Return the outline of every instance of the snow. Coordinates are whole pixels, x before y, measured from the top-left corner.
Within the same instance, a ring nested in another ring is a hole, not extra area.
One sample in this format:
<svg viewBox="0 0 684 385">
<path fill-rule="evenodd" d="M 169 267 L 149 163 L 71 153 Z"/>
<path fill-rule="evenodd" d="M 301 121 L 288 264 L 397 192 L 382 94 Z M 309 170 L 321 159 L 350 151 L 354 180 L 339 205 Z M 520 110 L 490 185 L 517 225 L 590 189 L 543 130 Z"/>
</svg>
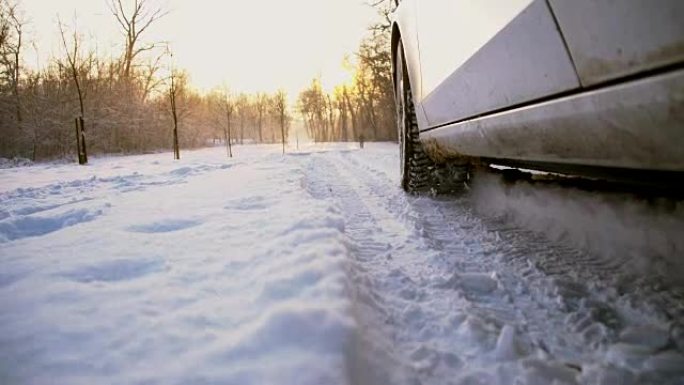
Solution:
<svg viewBox="0 0 684 385">
<path fill-rule="evenodd" d="M 186 154 L 180 167 L 163 154 L 144 157 L 99 159 L 85 169 L 72 166 L 34 166 L 20 183 L 16 174 L 3 175 L 1 207 L 8 216 L 0 222 L 2 271 L 0 282 L 0 331 L 0 383 L 13 383 L 255 383 L 345 383 L 344 353 L 354 331 L 354 321 L 350 315 L 342 219 L 328 206 L 314 201 L 300 188 L 300 170 L 269 150 L 264 152 L 262 161 L 223 160 L 217 150 Z"/>
<path fill-rule="evenodd" d="M 579 198 L 591 203 L 597 221 L 631 235 L 638 222 L 624 221 L 615 202 L 587 197 L 560 199 L 554 191 L 531 192 L 526 185 L 511 189 L 493 180 L 484 180 L 464 197 L 412 197 L 398 189 L 396 145 L 368 143 L 364 151 L 351 144 L 308 145 L 283 157 L 278 146 L 236 146 L 234 159 L 227 159 L 222 147 L 182 153 L 181 161 L 173 161 L 171 154 L 95 158 L 85 168 L 67 164 L 37 164 L 0 170 L 0 378 L 2 384 L 532 384 L 684 384 L 682 305 L 678 289 L 661 269 L 649 269 L 636 284 L 628 285 L 636 268 L 608 253 L 606 234 L 593 237 L 577 230 L 585 223 L 561 212 Z M 671 232 L 678 226 L 677 217 L 637 206 L 636 214 Z M 632 243 L 635 261 L 654 254 L 643 236 Z M 658 250 L 658 260 L 674 263 L 678 245 Z M 553 222 L 552 215 L 565 215 L 566 223 Z M 539 208 L 554 204 L 552 214 Z"/>
<path fill-rule="evenodd" d="M 32 161 L 28 159 L 19 157 L 16 157 L 11 159 L 5 158 L 1 158 L 0 156 L 0 169 L 4 169 L 18 167 L 26 167 L 32 165 Z"/>
<path fill-rule="evenodd" d="M 466 292 L 469 292 L 479 294 L 488 294 L 497 289 L 498 284 L 495 278 L 495 274 L 477 273 L 467 273 L 463 274 L 459 273 L 455 273 L 448 281 L 444 283 L 441 287 L 446 288 L 451 288 L 458 287 Z"/>
<path fill-rule="evenodd" d="M 515 329 L 510 325 L 506 325 L 502 328 L 496 344 L 495 353 L 498 360 L 514 360 L 524 355 L 517 343 Z"/>
</svg>

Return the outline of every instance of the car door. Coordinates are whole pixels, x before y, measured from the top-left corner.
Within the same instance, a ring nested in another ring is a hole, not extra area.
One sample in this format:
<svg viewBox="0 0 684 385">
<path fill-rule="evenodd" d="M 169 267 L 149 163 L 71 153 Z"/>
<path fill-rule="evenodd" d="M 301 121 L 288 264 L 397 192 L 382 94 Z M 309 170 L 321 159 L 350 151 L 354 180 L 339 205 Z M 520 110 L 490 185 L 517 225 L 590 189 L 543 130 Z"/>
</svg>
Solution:
<svg viewBox="0 0 684 385">
<path fill-rule="evenodd" d="M 423 0 L 417 2 L 417 18 L 418 42 L 420 54 L 422 87 L 419 99 L 428 121 L 428 128 L 451 123 L 577 88 L 580 84 L 577 74 L 546 0 Z"/>
<path fill-rule="evenodd" d="M 607 0 L 549 0 L 584 86 L 592 86 L 615 79 L 684 62 L 684 0 L 622 0 L 618 2 Z"/>
</svg>

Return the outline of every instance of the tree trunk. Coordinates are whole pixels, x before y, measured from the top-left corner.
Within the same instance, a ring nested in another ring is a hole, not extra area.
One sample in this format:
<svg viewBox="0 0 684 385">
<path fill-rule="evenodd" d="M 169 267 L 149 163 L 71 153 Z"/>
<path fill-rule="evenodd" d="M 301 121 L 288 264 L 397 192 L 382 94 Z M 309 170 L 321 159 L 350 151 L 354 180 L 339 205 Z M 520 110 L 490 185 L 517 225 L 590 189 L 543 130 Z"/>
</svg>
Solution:
<svg viewBox="0 0 684 385">
<path fill-rule="evenodd" d="M 357 116 L 356 111 L 353 104 L 352 104 L 348 95 L 345 95 L 345 100 L 346 98 L 348 108 L 351 116 L 351 134 L 352 140 L 354 139 L 358 139 L 357 134 Z"/>
<path fill-rule="evenodd" d="M 79 165 L 84 165 L 88 163 L 85 141 L 84 128 L 83 127 L 84 122 L 82 117 L 78 117 L 80 118 L 75 118 L 76 139 L 77 149 L 77 153 Z"/>
<path fill-rule="evenodd" d="M 35 162 L 37 157 L 38 140 L 35 126 L 34 129 L 34 131 L 32 137 L 32 161 Z"/>
<path fill-rule="evenodd" d="M 15 110 L 18 127 L 21 131 L 23 117 L 22 119 L 21 103 L 19 87 L 20 71 L 20 52 L 18 47 L 15 53 L 15 64 L 14 75 L 13 73 L 14 79 L 13 92 L 15 99 Z M 21 45 L 21 33 L 19 36 L 19 48 Z"/>
<path fill-rule="evenodd" d="M 88 159 L 85 134 L 85 129 L 83 116 L 82 116 L 78 118 L 80 125 L 80 131 L 81 145 L 83 157 L 83 164 L 87 164 L 88 163 Z"/>
<path fill-rule="evenodd" d="M 174 159 L 176 160 L 180 160 L 179 142 L 178 140 L 177 121 L 175 115 L 174 118 L 174 128 L 173 132 L 174 150 Z"/>
<path fill-rule="evenodd" d="M 285 153 L 285 128 L 284 130 L 285 120 L 284 115 L 281 111 L 280 123 L 281 127 L 281 132 L 282 146 L 283 156 Z"/>
<path fill-rule="evenodd" d="M 263 143 L 262 128 L 262 124 L 263 112 L 261 108 L 262 107 L 259 107 L 259 111 L 258 128 L 259 139 L 259 143 Z"/>
<path fill-rule="evenodd" d="M 171 78 L 171 86 L 169 92 L 170 101 L 172 113 L 174 127 L 173 128 L 173 136 L 174 158 L 176 160 L 180 160 L 180 155 L 178 135 L 178 119 L 176 101 L 176 91 L 175 76 L 172 71 Z"/>
<path fill-rule="evenodd" d="M 227 114 L 227 133 L 226 137 L 227 143 L 227 151 L 228 157 L 232 158 L 232 148 L 231 144 L 232 140 L 231 135 L 231 118 L 230 114 Z M 224 130 L 225 134 L 226 130 Z"/>
<path fill-rule="evenodd" d="M 78 161 L 79 165 L 82 165 L 81 145 L 80 142 L 81 138 L 79 126 L 79 122 L 78 118 L 75 118 L 75 125 L 76 141 L 77 149 L 76 153 L 78 158 Z"/>
</svg>

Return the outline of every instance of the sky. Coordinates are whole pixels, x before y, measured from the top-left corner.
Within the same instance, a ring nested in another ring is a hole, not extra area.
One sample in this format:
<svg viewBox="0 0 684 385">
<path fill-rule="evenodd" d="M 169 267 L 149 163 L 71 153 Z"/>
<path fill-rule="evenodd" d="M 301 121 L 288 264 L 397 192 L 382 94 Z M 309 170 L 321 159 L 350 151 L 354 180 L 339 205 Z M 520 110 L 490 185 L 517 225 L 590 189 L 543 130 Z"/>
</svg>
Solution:
<svg viewBox="0 0 684 385">
<path fill-rule="evenodd" d="M 355 51 L 368 26 L 375 18 L 375 11 L 362 0 L 148 0 L 151 4 L 169 10 L 169 14 L 155 24 L 144 37 L 144 41 L 168 41 L 173 51 L 176 66 L 185 69 L 190 73 L 192 84 L 202 91 L 226 84 L 234 92 L 271 92 L 282 88 L 293 98 L 317 75 L 321 76 L 324 87 L 330 89 L 333 85 L 348 80 L 351 75 L 341 67 L 344 58 Z M 89 39 L 97 42 L 97 50 L 103 55 L 115 54 L 121 51 L 123 39 L 107 6 L 106 0 L 20 0 L 30 24 L 27 29 L 29 36 L 35 43 L 38 53 L 32 48 L 24 58 L 30 67 L 44 66 L 51 55 L 62 56 L 57 26 L 57 14 L 65 23 L 74 24 L 75 19 L 79 30 Z"/>
</svg>

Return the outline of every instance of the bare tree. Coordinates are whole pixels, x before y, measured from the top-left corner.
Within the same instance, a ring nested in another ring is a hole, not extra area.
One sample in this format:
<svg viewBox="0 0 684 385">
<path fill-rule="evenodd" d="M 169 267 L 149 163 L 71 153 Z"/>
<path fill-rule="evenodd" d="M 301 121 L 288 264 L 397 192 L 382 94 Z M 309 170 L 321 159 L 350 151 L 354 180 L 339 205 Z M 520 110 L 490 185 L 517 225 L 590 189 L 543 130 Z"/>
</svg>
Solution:
<svg viewBox="0 0 684 385">
<path fill-rule="evenodd" d="M 369 124 L 372 129 L 372 136 L 373 140 L 384 139 L 396 140 L 396 131 L 394 127 L 394 95 L 391 71 L 391 55 L 389 47 L 389 37 L 385 32 L 373 31 L 370 36 L 364 39 L 357 54 L 358 64 L 355 80 L 357 93 L 360 100 L 361 114 L 365 120 L 364 124 Z"/>
<path fill-rule="evenodd" d="M 170 76 L 169 98 L 173 121 L 173 139 L 174 159 L 179 161 L 180 155 L 178 133 L 178 120 L 177 97 L 177 83 L 176 81 L 177 77 L 176 70 L 172 68 Z"/>
<path fill-rule="evenodd" d="M 145 102 L 150 94 L 154 91 L 163 83 L 163 79 L 156 76 L 161 69 L 161 61 L 163 56 L 159 54 L 155 59 L 150 61 L 145 64 L 143 72 L 142 87 L 142 96 L 141 98 L 142 102 Z"/>
<path fill-rule="evenodd" d="M 244 144 L 245 128 L 246 122 L 250 115 L 251 110 L 251 106 L 249 96 L 245 93 L 240 94 L 235 102 L 235 106 L 239 121 L 240 139 L 240 145 Z"/>
<path fill-rule="evenodd" d="M 74 121 L 77 129 L 77 153 L 85 159 L 85 130 L 87 122 L 88 153 L 141 153 L 168 148 L 173 144 L 175 158 L 180 158 L 180 143 L 190 148 L 203 146 L 223 133 L 228 149 L 228 156 L 232 156 L 232 144 L 246 140 L 257 142 L 278 142 L 278 135 L 286 151 L 290 119 L 285 94 L 241 94 L 224 100 L 211 94 L 205 96 L 189 87 L 187 74 L 181 69 L 166 66 L 165 59 L 143 53 L 155 45 L 145 45 L 141 39 L 164 13 L 152 10 L 153 0 L 106 0 L 126 38 L 122 53 L 111 56 L 99 56 L 96 50 L 86 50 L 91 43 L 73 27 L 58 20 L 63 53 L 36 68 L 21 65 L 22 55 L 27 46 L 25 27 L 11 6 L 16 0 L 0 0 L 0 91 L 0 157 L 27 156 L 37 160 L 73 155 Z M 354 116 L 365 116 L 357 97 L 358 93 L 351 85 L 347 97 L 345 93 L 327 95 L 322 89 L 319 80 L 315 80 L 309 90 L 300 98 L 306 128 L 317 141 L 338 140 L 348 137 L 350 126 L 369 127 L 368 123 Z"/>
<path fill-rule="evenodd" d="M 330 94 L 326 94 L 325 97 L 324 103 L 327 119 L 326 124 L 328 128 L 330 138 L 338 138 L 335 128 L 335 109 L 332 97 Z"/>
<path fill-rule="evenodd" d="M 10 65 L 16 64 L 13 48 L 4 50 L 6 61 L 0 59 L 0 157 L 28 157 L 37 161 L 73 155 L 73 142 L 77 143 L 77 154 L 86 155 L 81 145 L 86 142 L 83 127 L 87 128 L 87 155 L 99 153 L 142 153 L 171 147 L 172 141 L 187 147 L 205 146 L 220 126 L 210 124 L 216 114 L 208 108 L 210 95 L 204 95 L 187 87 L 188 77 L 180 68 L 174 71 L 173 87 L 169 86 L 170 77 L 161 73 L 167 68 L 164 61 L 136 58 L 129 79 L 122 78 L 122 55 L 98 56 L 95 51 L 86 49 L 90 42 L 80 32 L 72 34 L 74 27 L 61 22 L 55 26 L 61 40 L 59 56 L 47 61 L 45 66 L 36 68 L 20 66 L 22 72 L 18 75 Z M 13 0 L 0 0 L 0 47 L 5 43 L 15 47 L 17 37 L 7 12 L 2 14 L 3 6 Z M 256 126 L 252 104 L 247 102 L 241 138 L 254 136 Z M 16 94 L 21 97 L 22 129 L 18 129 L 15 106 Z M 174 91 L 175 116 L 169 109 L 171 95 L 170 88 Z M 235 139 L 236 120 L 231 119 L 231 144 Z M 220 110 L 220 124 L 225 125 L 225 113 Z M 21 53 L 26 51 L 27 43 L 23 40 Z M 170 134 L 175 125 L 176 139 Z M 74 123 L 78 132 L 74 142 Z M 245 100 L 251 100 L 252 95 L 245 95 Z"/>
<path fill-rule="evenodd" d="M 264 93 L 260 93 L 256 96 L 255 105 L 258 115 L 258 131 L 259 143 L 263 143 L 263 124 L 264 114 L 268 106 L 268 96 Z"/>
<path fill-rule="evenodd" d="M 23 45 L 23 29 L 25 22 L 19 15 L 18 5 L 10 0 L 0 0 L 0 61 L 2 77 L 9 87 L 11 91 L 14 102 L 14 113 L 18 129 L 21 129 L 22 113 L 20 94 L 19 90 L 20 86 L 21 64 L 20 62 Z"/>
<path fill-rule="evenodd" d="M 373 30 L 362 42 L 356 55 L 357 59 L 353 84 L 349 85 L 338 85 L 331 94 L 323 91 L 319 79 L 314 79 L 309 87 L 303 90 L 299 96 L 297 106 L 310 137 L 315 141 L 347 141 L 350 137 L 361 141 L 365 139 L 378 140 L 397 140 L 394 116 L 394 95 L 391 71 L 391 56 L 387 34 L 378 30 Z"/>
<path fill-rule="evenodd" d="M 222 102 L 223 112 L 225 113 L 226 123 L 224 126 L 224 139 L 226 143 L 227 149 L 227 155 L 231 158 L 233 157 L 232 152 L 232 136 L 231 129 L 232 117 L 235 110 L 235 101 L 227 90 L 222 91 Z"/>
<path fill-rule="evenodd" d="M 285 154 L 285 146 L 287 138 L 286 131 L 286 127 L 289 118 L 287 112 L 287 97 L 284 91 L 280 90 L 273 96 L 273 105 L 272 103 L 273 110 L 277 117 L 280 125 L 282 148 L 283 154 Z"/>
<path fill-rule="evenodd" d="M 300 112 L 304 117 L 305 125 L 310 136 L 314 141 L 319 142 L 329 141 L 335 138 L 331 135 L 328 106 L 328 98 L 322 89 L 321 83 L 319 78 L 314 78 L 309 88 L 306 89 L 300 93 L 298 101 L 298 108 Z"/>
<path fill-rule="evenodd" d="M 372 31 L 376 31 L 384 33 L 389 33 L 391 26 L 391 14 L 396 6 L 396 0 L 370 0 L 366 2 L 370 6 L 376 8 L 380 20 L 372 24 L 369 28 Z"/>
<path fill-rule="evenodd" d="M 351 136 L 352 139 L 357 139 L 358 130 L 357 127 L 357 112 L 356 102 L 352 100 L 352 90 L 349 89 L 349 87 L 344 87 L 342 93 L 342 98 L 345 106 L 345 110 L 348 111 L 350 116 Z"/>
<path fill-rule="evenodd" d="M 85 136 L 85 126 L 84 117 L 85 113 L 84 102 L 84 93 L 81 85 L 80 74 L 79 74 L 81 65 L 84 60 L 81 54 L 80 44 L 81 40 L 76 27 L 74 29 L 71 40 L 71 44 L 68 44 L 64 25 L 58 17 L 58 24 L 61 38 L 71 76 L 77 91 L 80 111 L 80 115 L 75 119 L 76 129 L 77 145 L 79 164 L 85 164 L 88 162 Z"/>
<path fill-rule="evenodd" d="M 336 105 L 339 111 L 339 130 L 340 134 L 339 138 L 344 142 L 347 142 L 349 138 L 348 128 L 349 114 L 349 109 L 346 98 L 346 95 L 348 92 L 346 84 L 335 88 L 334 93 L 334 97 Z"/>
<path fill-rule="evenodd" d="M 126 79 L 130 78 L 135 59 L 142 53 L 153 49 L 160 46 L 158 43 L 152 43 L 142 44 L 140 39 L 142 34 L 156 21 L 168 14 L 160 8 L 150 8 L 148 0 L 134 0 L 132 10 L 126 10 L 123 4 L 122 0 L 110 0 L 109 7 L 117 22 L 120 26 L 125 37 L 125 47 L 122 62 L 122 76 Z"/>
</svg>

